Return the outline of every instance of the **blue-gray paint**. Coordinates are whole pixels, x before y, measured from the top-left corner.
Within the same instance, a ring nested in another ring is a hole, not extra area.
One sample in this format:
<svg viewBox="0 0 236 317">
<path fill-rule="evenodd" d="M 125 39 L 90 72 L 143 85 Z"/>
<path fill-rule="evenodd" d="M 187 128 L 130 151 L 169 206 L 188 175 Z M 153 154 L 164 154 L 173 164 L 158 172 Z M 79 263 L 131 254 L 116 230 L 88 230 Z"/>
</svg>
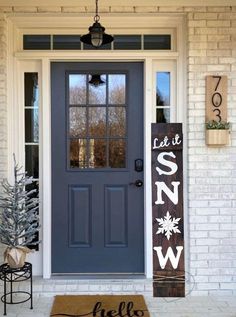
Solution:
<svg viewBox="0 0 236 317">
<path fill-rule="evenodd" d="M 134 171 L 134 161 L 138 158 L 143 158 L 143 63 L 64 63 L 54 62 L 52 66 L 52 173 L 52 273 L 144 273 L 144 216 L 143 187 L 138 187 L 129 184 L 138 179 L 143 179 L 143 173 Z M 73 72 L 86 72 L 93 73 L 97 71 L 108 73 L 118 72 L 127 73 L 128 102 L 127 106 L 128 134 L 128 151 L 126 168 L 118 169 L 69 169 L 67 158 L 67 133 L 68 129 L 66 121 L 66 74 Z"/>
</svg>

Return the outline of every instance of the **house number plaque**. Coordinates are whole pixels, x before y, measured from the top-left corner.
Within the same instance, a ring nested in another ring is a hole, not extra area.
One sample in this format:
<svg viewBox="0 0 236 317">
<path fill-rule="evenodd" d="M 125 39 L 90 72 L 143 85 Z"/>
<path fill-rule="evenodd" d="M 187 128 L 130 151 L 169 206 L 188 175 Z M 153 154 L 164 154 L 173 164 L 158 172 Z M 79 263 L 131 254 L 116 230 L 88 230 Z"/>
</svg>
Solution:
<svg viewBox="0 0 236 317">
<path fill-rule="evenodd" d="M 212 76 L 206 76 L 206 122 L 214 120 L 214 121 L 221 122 L 226 122 L 227 120 L 227 76 L 223 76 L 216 75 Z"/>
</svg>

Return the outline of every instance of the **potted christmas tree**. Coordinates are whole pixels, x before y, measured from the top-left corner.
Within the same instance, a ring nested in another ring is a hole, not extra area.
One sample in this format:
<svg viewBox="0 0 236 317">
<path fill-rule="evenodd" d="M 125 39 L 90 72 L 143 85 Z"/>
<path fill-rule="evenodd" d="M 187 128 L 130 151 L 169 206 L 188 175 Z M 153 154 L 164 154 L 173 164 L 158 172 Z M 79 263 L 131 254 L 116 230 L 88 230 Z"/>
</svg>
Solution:
<svg viewBox="0 0 236 317">
<path fill-rule="evenodd" d="M 219 146 L 226 145 L 229 143 L 230 123 L 228 122 L 222 122 L 224 121 L 218 122 L 214 120 L 213 120 L 206 123 L 206 144 L 208 145 L 215 146 Z"/>
<path fill-rule="evenodd" d="M 38 198 L 33 197 L 36 190 L 27 190 L 27 185 L 32 184 L 33 182 L 33 178 L 22 172 L 20 167 L 16 164 L 15 155 L 14 157 L 14 183 L 11 185 L 5 178 L 1 184 L 3 189 L 3 193 L 0 197 L 0 242 L 8 246 L 7 247 L 4 253 L 4 258 L 11 268 L 18 268 L 23 266 L 25 262 L 26 254 L 32 251 L 27 246 L 39 244 L 39 241 L 35 241 L 35 236 L 39 229 L 39 219 L 38 214 L 39 202 Z"/>
</svg>

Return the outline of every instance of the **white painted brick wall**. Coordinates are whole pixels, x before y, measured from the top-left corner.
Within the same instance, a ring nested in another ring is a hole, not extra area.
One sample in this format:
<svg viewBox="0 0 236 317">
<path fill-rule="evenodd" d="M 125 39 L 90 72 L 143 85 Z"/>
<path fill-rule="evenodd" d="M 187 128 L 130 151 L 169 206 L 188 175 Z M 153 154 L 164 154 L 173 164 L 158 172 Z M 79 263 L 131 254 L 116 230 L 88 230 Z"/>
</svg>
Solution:
<svg viewBox="0 0 236 317">
<path fill-rule="evenodd" d="M 126 7 L 117 6 L 113 7 L 101 7 L 99 12 L 110 13 L 142 13 L 146 14 L 159 12 L 170 15 L 176 12 L 186 13 L 187 24 L 188 88 L 188 150 L 188 210 L 184 210 L 189 216 L 189 245 L 190 243 L 188 269 L 195 277 L 194 295 L 236 295 L 236 289 L 236 156 L 236 10 L 236 6 L 214 7 L 199 6 L 195 7 L 170 7 L 144 6 L 134 7 L 127 4 Z M 219 148 L 208 148 L 205 144 L 205 76 L 216 74 L 228 75 L 228 119 L 232 124 L 232 142 L 230 146 Z M 0 179 L 6 176 L 7 164 L 7 124 L 6 119 L 7 115 L 6 108 L 6 25 L 2 12 L 26 13 L 39 14 L 87 13 L 94 12 L 94 8 L 80 4 L 76 7 L 66 6 L 66 0 L 64 7 L 26 7 L 0 7 L 0 161 Z"/>
<path fill-rule="evenodd" d="M 188 54 L 189 64 L 188 84 L 193 90 L 193 95 L 188 98 L 192 108 L 188 112 L 189 131 L 201 137 L 199 142 L 191 142 L 188 153 L 190 182 L 189 188 L 189 223 L 194 226 L 194 230 L 190 230 L 190 239 L 193 245 L 190 250 L 190 271 L 196 278 L 195 294 L 200 294 L 205 291 L 209 294 L 235 295 L 235 286 L 233 282 L 233 276 L 236 272 L 236 241 L 234 233 L 235 227 L 236 203 L 235 178 L 236 162 L 231 158 L 235 155 L 236 123 L 236 113 L 232 113 L 236 105 L 233 89 L 234 79 L 236 75 L 235 70 L 236 60 L 233 51 L 233 36 L 236 32 L 235 25 L 235 8 L 225 7 L 209 7 L 194 13 L 188 8 L 188 25 L 191 31 L 188 37 Z M 228 119 L 232 124 L 232 131 L 231 136 L 233 145 L 221 148 L 206 148 L 205 143 L 204 129 L 205 113 L 205 75 L 227 74 L 229 87 L 228 94 Z M 191 256 L 196 254 L 196 258 Z"/>
</svg>

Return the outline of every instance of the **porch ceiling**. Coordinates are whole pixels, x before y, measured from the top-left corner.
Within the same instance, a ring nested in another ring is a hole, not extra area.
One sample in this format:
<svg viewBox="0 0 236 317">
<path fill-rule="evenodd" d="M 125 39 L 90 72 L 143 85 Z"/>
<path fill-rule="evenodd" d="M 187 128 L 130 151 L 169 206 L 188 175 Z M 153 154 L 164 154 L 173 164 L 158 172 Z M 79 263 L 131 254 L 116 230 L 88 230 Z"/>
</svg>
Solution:
<svg viewBox="0 0 236 317">
<path fill-rule="evenodd" d="M 130 1 L 124 0 L 99 0 L 99 5 L 104 6 L 147 6 L 207 6 L 236 6 L 236 0 L 223 0 L 225 1 L 219 0 L 128 0 Z M 3 6 L 52 6 L 91 6 L 95 4 L 95 0 L 30 0 L 32 1 L 26 0 L 0 0 L 0 7 Z"/>
</svg>

